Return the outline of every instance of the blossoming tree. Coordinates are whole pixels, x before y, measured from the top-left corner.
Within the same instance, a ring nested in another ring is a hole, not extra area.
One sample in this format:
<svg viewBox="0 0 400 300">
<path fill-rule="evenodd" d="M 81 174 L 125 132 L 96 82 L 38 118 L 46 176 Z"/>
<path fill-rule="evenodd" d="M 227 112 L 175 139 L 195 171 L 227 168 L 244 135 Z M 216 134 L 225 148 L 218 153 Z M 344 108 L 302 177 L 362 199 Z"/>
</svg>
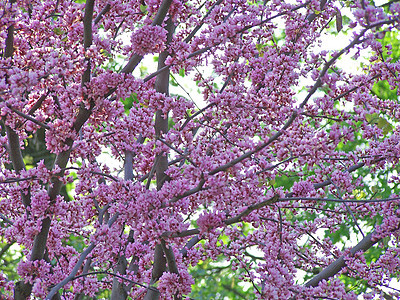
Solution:
<svg viewBox="0 0 400 300">
<path fill-rule="evenodd" d="M 138 1 L 78 0 L 11 0 L 2 2 L 0 10 L 0 113 L 1 117 L 0 154 L 0 225 L 3 266 L 0 281 L 0 298 L 73 299 L 105 298 L 118 299 L 252 298 L 263 299 L 355 299 L 362 294 L 365 299 L 399 297 L 400 290 L 390 285 L 391 279 L 400 275 L 400 256 L 399 160 L 400 154 L 399 50 L 398 37 L 400 6 L 398 1 L 377 4 L 368 0 L 342 1 L 152 0 Z M 337 51 L 325 51 L 320 38 L 327 33 L 334 41 L 338 32 L 345 33 L 348 43 Z M 107 151 L 121 167 L 98 156 Z M 339 64 L 345 58 L 354 65 L 360 65 L 355 75 L 349 65 Z M 8 268 L 4 257 L 16 258 L 15 268 Z M 146 73 L 142 63 L 153 56 L 155 64 L 148 63 Z M 216 283 L 208 287 L 204 280 Z"/>
</svg>

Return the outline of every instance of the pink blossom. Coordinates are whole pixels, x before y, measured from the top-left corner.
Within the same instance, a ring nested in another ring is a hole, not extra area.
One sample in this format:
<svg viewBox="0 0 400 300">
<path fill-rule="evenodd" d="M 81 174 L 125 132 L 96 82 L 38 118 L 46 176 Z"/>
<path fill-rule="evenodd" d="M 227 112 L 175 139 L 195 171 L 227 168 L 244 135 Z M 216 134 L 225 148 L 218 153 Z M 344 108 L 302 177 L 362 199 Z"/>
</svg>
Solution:
<svg viewBox="0 0 400 300">
<path fill-rule="evenodd" d="M 201 231 L 206 232 L 209 230 L 212 230 L 222 225 L 223 224 L 224 216 L 221 212 L 205 212 L 197 219 L 197 224 L 201 230 Z"/>
<path fill-rule="evenodd" d="M 147 25 L 139 29 L 134 32 L 131 37 L 132 48 L 133 52 L 140 55 L 144 55 L 150 53 L 158 53 L 164 50 L 165 46 L 166 38 L 167 31 L 159 26 L 151 26 Z M 151 43 L 148 42 L 151 41 Z"/>
<path fill-rule="evenodd" d="M 296 182 L 293 184 L 292 191 L 296 196 L 306 196 L 311 192 L 315 190 L 313 185 L 312 182 L 306 181 L 302 181 L 300 182 Z"/>
</svg>

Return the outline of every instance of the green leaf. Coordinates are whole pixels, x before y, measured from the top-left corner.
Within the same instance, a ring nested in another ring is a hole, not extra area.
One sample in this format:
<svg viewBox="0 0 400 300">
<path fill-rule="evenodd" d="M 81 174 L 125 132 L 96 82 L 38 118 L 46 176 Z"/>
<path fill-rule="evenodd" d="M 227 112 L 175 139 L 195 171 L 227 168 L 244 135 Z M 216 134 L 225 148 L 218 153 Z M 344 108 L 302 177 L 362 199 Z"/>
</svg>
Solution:
<svg viewBox="0 0 400 300">
<path fill-rule="evenodd" d="M 61 35 L 65 33 L 61 28 L 57 27 L 53 29 L 53 32 L 57 35 Z"/>
<path fill-rule="evenodd" d="M 147 75 L 148 75 L 148 68 L 146 66 L 142 65 L 141 64 L 139 68 L 140 74 L 140 76 L 143 77 Z"/>
<path fill-rule="evenodd" d="M 388 134 L 388 133 L 393 131 L 393 126 L 388 123 L 388 124 L 385 125 L 382 129 L 383 134 L 386 134 L 384 135 Z"/>
<path fill-rule="evenodd" d="M 23 158 L 25 164 L 27 164 L 32 165 L 34 163 L 34 159 L 31 155 L 27 154 L 29 155 L 25 155 Z"/>
<path fill-rule="evenodd" d="M 179 71 L 179 75 L 182 77 L 186 76 L 185 75 L 185 69 L 183 68 L 182 67 Z"/>
<path fill-rule="evenodd" d="M 256 44 L 256 49 L 258 50 L 260 58 L 261 57 L 265 56 L 264 55 L 264 48 L 268 45 L 266 44 Z"/>
<path fill-rule="evenodd" d="M 345 237 L 348 239 L 350 239 L 350 235 L 349 226 L 348 228 L 347 224 L 341 224 L 340 226 L 339 224 L 339 229 L 333 232 L 332 233 L 327 230 L 325 231 L 325 235 L 330 238 L 333 243 L 335 244 L 344 240 L 342 239 Z"/>
<path fill-rule="evenodd" d="M 131 96 L 125 99 L 121 100 L 121 101 L 124 105 L 125 112 L 127 113 L 133 107 L 133 103 L 137 103 L 139 102 L 137 98 L 137 94 L 136 93 L 132 93 Z"/>
<path fill-rule="evenodd" d="M 140 6 L 140 10 L 143 14 L 147 14 L 148 13 L 147 9 L 147 5 L 145 5 L 141 4 Z"/>
<path fill-rule="evenodd" d="M 294 216 L 290 209 L 283 209 L 285 215 L 287 220 L 290 221 L 292 220 Z"/>
<path fill-rule="evenodd" d="M 179 85 L 178 84 L 173 77 L 172 79 L 171 77 L 170 84 L 175 87 Z"/>
<path fill-rule="evenodd" d="M 378 187 L 375 185 L 374 185 L 370 188 L 373 193 L 377 193 L 378 191 Z"/>
<path fill-rule="evenodd" d="M 379 118 L 377 113 L 372 113 L 374 114 L 367 114 L 365 115 L 366 119 L 367 122 L 372 123 L 376 123 L 376 122 L 378 119 Z"/>
<path fill-rule="evenodd" d="M 175 123 L 172 118 L 169 118 L 168 121 L 168 130 L 170 130 L 175 124 Z"/>
<path fill-rule="evenodd" d="M 382 80 L 384 81 L 380 81 L 374 84 L 372 91 L 375 95 L 382 99 L 398 100 L 397 99 L 397 88 L 392 90 L 387 80 Z"/>
<path fill-rule="evenodd" d="M 387 135 L 388 133 L 393 131 L 393 126 L 386 120 L 382 118 L 383 122 L 384 120 L 382 127 L 380 127 L 382 129 L 383 133 L 383 134 Z M 378 125 L 379 127 L 379 122 L 378 121 Z"/>
<path fill-rule="evenodd" d="M 360 200 L 365 198 L 367 194 L 362 190 L 358 189 L 354 189 L 356 190 L 353 190 L 352 194 L 354 195 L 357 200 Z"/>
</svg>

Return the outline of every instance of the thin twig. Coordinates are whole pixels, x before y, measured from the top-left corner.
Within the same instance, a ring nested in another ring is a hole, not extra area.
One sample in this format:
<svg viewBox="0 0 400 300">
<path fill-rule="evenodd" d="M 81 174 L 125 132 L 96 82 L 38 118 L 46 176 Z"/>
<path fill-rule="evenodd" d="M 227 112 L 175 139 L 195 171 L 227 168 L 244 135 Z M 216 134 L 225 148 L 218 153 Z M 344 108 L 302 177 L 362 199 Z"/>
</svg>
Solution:
<svg viewBox="0 0 400 300">
<path fill-rule="evenodd" d="M 400 197 L 389 198 L 381 199 L 374 199 L 370 200 L 364 199 L 350 199 L 330 198 L 323 198 L 303 197 L 287 197 L 283 198 L 279 198 L 277 201 L 281 202 L 297 200 L 304 201 L 309 201 L 328 202 L 349 203 L 372 203 L 387 202 L 400 200 Z"/>
</svg>

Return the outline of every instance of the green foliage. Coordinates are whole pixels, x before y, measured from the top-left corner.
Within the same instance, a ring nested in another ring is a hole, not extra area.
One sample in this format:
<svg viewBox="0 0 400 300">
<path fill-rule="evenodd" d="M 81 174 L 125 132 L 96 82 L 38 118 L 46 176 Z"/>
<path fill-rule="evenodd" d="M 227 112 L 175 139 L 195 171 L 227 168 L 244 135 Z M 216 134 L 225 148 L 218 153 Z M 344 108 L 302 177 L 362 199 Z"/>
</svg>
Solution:
<svg viewBox="0 0 400 300">
<path fill-rule="evenodd" d="M 168 118 L 168 130 L 172 129 L 174 127 L 175 123 L 173 119 L 172 118 Z"/>
<path fill-rule="evenodd" d="M 398 96 L 397 95 L 397 88 L 392 90 L 387 80 L 383 80 L 374 84 L 372 91 L 375 95 L 382 99 L 387 99 L 396 100 Z"/>
<path fill-rule="evenodd" d="M 238 279 L 244 274 L 246 274 L 246 269 L 240 268 L 234 271 L 232 269 L 233 263 L 238 261 L 233 257 L 227 258 L 221 254 L 216 260 L 208 259 L 204 261 L 200 261 L 196 266 L 188 268 L 190 273 L 196 280 L 196 284 L 192 286 L 192 292 L 189 296 L 194 299 L 222 299 L 226 300 L 230 299 L 234 300 L 239 299 L 255 299 L 254 289 L 251 283 L 249 282 L 243 285 L 243 281 Z M 245 222 L 241 222 L 242 234 L 246 236 L 251 233 L 254 229 L 251 225 Z M 222 232 L 218 238 L 218 240 L 229 247 L 230 238 Z M 256 263 L 256 258 L 251 258 L 251 262 Z M 200 244 L 204 246 L 205 244 L 203 240 Z M 242 251 L 249 251 L 245 249 Z M 220 246 L 219 242 L 217 245 Z"/>
<path fill-rule="evenodd" d="M 147 5 L 141 4 L 140 6 L 140 10 L 143 14 L 147 14 L 148 13 L 147 9 Z"/>
<path fill-rule="evenodd" d="M 383 47 L 383 53 L 377 53 L 377 55 L 381 56 L 380 59 L 386 59 L 390 56 L 392 58 L 391 62 L 397 62 L 400 58 L 400 36 L 398 32 L 386 32 L 383 37 L 380 41 Z M 372 92 L 380 98 L 385 99 L 398 100 L 398 96 L 397 94 L 398 88 L 391 87 L 387 81 L 387 80 L 376 82 L 372 88 Z M 388 47 L 391 47 L 390 54 Z M 390 70 L 391 72 L 395 72 L 394 70 Z"/>
<path fill-rule="evenodd" d="M 140 76 L 141 78 L 145 77 L 149 74 L 148 69 L 147 67 L 142 64 L 139 66 Z"/>
<path fill-rule="evenodd" d="M 192 293 L 190 294 L 190 298 L 197 299 L 214 299 L 212 300 L 223 299 L 255 299 L 255 297 L 250 282 L 248 287 L 244 287 L 239 284 L 238 276 L 239 277 L 247 271 L 240 269 L 236 271 L 232 271 L 232 262 L 223 261 L 221 256 L 217 262 L 209 260 L 203 261 L 196 266 L 190 268 L 190 274 L 197 279 L 198 283 L 192 286 Z"/>
<path fill-rule="evenodd" d="M 275 182 L 274 186 L 275 188 L 279 187 L 283 187 L 286 189 L 292 187 L 294 182 L 298 181 L 294 174 L 284 174 L 287 176 L 280 176 L 275 178 Z"/>
<path fill-rule="evenodd" d="M 382 56 L 383 54 L 384 59 L 386 59 L 390 56 L 392 58 L 391 62 L 397 62 L 400 58 L 400 34 L 397 32 L 392 31 L 394 32 L 386 32 L 384 36 L 381 40 L 382 45 L 384 46 Z M 389 51 L 387 47 L 385 47 L 390 45 L 391 47 L 391 51 L 390 49 L 391 54 L 389 56 Z"/>
<path fill-rule="evenodd" d="M 15 242 L 13 241 L 9 243 L 6 240 L 2 239 L 0 241 L 0 258 L 1 272 L 6 276 L 8 280 L 15 280 L 19 278 L 18 274 L 16 272 L 16 266 L 19 261 L 23 258 L 22 254 L 18 245 L 14 244 Z M 0 226 L 3 226 L 2 222 L 0 222 Z M 0 292 L 2 291 L 0 288 Z"/>
<path fill-rule="evenodd" d="M 341 281 L 345 283 L 346 287 L 346 289 L 349 293 L 351 291 L 355 293 L 356 294 L 361 294 L 367 290 L 368 286 L 367 282 L 366 281 L 359 278 L 354 278 L 346 276 L 346 274 L 344 274 L 339 277 Z"/>
<path fill-rule="evenodd" d="M 65 33 L 62 29 L 57 27 L 58 28 L 54 28 L 53 31 L 56 35 L 63 35 Z"/>
<path fill-rule="evenodd" d="M 171 77 L 170 83 L 172 87 L 173 86 L 175 87 L 179 86 L 177 82 L 174 77 Z"/>
<path fill-rule="evenodd" d="M 348 239 L 350 239 L 350 230 L 348 226 L 344 224 L 340 224 L 338 230 L 334 231 L 335 232 L 330 232 L 330 230 L 325 230 L 325 236 L 329 238 L 334 244 L 337 244 L 339 242 L 343 242 L 344 237 Z"/>
<path fill-rule="evenodd" d="M 80 236 L 75 234 L 76 233 L 72 233 L 68 238 L 69 242 L 69 245 L 73 247 L 76 251 L 81 252 L 86 248 L 86 245 L 84 243 L 84 238 Z"/>
<path fill-rule="evenodd" d="M 68 196 L 70 196 L 73 191 L 74 193 L 75 187 L 75 186 L 74 182 L 70 182 L 72 183 L 67 183 L 65 186 L 65 191 Z M 77 174 L 74 172 L 70 172 L 70 177 L 71 175 L 74 179 L 74 181 L 77 177 Z M 72 197 L 70 197 L 71 199 L 69 200 L 72 200 Z"/>
<path fill-rule="evenodd" d="M 130 110 L 133 106 L 134 103 L 139 103 L 136 93 L 132 93 L 128 98 L 122 99 L 121 100 L 124 106 L 125 113 L 128 114 Z"/>
<path fill-rule="evenodd" d="M 115 57 L 107 51 L 105 49 L 101 49 L 100 51 L 102 55 L 108 58 L 108 61 L 101 66 L 104 70 L 111 70 L 115 72 L 120 72 L 121 68 L 122 70 L 122 64 L 119 62 L 123 61 L 124 57 L 120 55 L 119 55 Z"/>
<path fill-rule="evenodd" d="M 393 131 L 393 127 L 385 118 L 381 117 L 379 117 L 377 113 L 373 113 L 375 114 L 370 114 L 366 115 L 366 120 L 371 124 L 375 124 L 379 127 L 378 128 L 382 129 L 382 131 L 385 135 L 392 131 Z"/>
<path fill-rule="evenodd" d="M 37 130 L 34 134 L 28 137 L 25 141 L 25 146 L 22 152 L 24 160 L 28 165 L 35 166 L 40 160 L 44 160 L 45 165 L 49 170 L 54 163 L 55 155 L 49 152 L 46 148 L 45 136 L 45 132 L 42 128 Z"/>
<path fill-rule="evenodd" d="M 179 75 L 182 77 L 185 77 L 185 69 L 183 68 L 182 67 L 179 71 Z"/>
</svg>

